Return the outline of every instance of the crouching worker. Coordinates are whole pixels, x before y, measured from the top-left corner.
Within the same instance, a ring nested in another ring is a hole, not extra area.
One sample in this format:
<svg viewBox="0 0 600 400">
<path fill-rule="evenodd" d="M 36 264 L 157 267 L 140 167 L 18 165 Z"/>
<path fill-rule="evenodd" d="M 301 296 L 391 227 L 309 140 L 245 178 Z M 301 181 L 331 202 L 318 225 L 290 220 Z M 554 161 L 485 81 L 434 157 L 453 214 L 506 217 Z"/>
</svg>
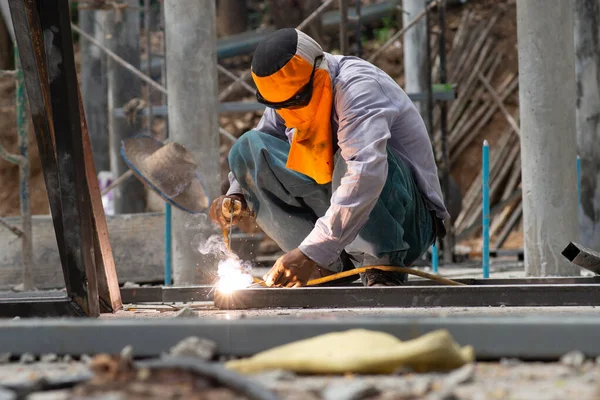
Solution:
<svg viewBox="0 0 600 400">
<path fill-rule="evenodd" d="M 257 88 L 256 99 L 267 107 L 257 127 L 241 136 L 229 153 L 230 190 L 211 204 L 211 219 L 227 229 L 230 222 L 223 214 L 223 203 L 228 197 L 238 203 L 238 210 L 250 209 L 255 213 L 258 226 L 285 251 L 265 277 L 267 286 L 297 287 L 305 285 L 308 280 L 363 266 L 407 266 L 422 256 L 433 243 L 436 236 L 445 235 L 443 220 L 450 217 L 443 202 L 433 151 L 423 120 L 413 103 L 393 79 L 370 63 L 355 57 L 335 56 L 325 52 L 312 38 L 295 29 L 282 29 L 273 33 L 256 48 L 252 63 L 252 76 Z M 406 274 L 370 270 L 360 276 L 364 286 L 397 286 L 406 281 Z M 240 220 L 236 215 L 231 222 L 235 224 Z"/>
</svg>

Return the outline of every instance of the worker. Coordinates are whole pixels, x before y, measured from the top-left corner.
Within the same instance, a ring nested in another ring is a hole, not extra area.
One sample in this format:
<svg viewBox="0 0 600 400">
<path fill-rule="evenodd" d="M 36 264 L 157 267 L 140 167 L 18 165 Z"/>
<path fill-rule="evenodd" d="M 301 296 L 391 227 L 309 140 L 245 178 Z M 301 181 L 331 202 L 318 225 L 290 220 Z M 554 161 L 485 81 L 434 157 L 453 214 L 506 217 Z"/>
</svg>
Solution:
<svg viewBox="0 0 600 400">
<path fill-rule="evenodd" d="M 239 211 L 230 221 L 223 215 L 223 202 L 238 204 L 238 210 L 250 210 L 255 214 L 257 225 L 285 251 L 264 278 L 267 286 L 296 287 L 305 285 L 309 280 L 364 266 L 408 266 L 423 255 L 437 238 L 445 235 L 444 221 L 450 218 L 443 199 L 432 146 L 423 119 L 407 95 L 391 77 L 373 65 L 359 58 L 326 53 L 316 41 L 301 31 L 291 28 L 274 31 L 256 47 L 251 66 L 257 100 L 267 108 L 255 129 L 245 133 L 235 142 L 228 156 L 230 187 L 226 194 L 212 201 L 209 217 L 224 229 L 240 221 Z M 407 274 L 371 269 L 360 275 L 364 286 L 399 286 L 407 280 Z"/>
</svg>

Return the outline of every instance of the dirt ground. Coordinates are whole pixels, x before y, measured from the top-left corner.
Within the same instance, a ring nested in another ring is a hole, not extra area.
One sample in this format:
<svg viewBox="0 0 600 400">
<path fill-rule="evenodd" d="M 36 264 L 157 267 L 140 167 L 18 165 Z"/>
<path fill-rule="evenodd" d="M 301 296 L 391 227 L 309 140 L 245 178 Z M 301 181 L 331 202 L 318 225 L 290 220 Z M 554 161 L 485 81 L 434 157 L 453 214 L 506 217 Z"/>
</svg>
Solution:
<svg viewBox="0 0 600 400">
<path fill-rule="evenodd" d="M 351 399 L 388 400 L 430 399 L 477 400 L 499 399 L 522 400 L 598 400 L 600 393 L 599 388 L 600 366 L 591 360 L 575 365 L 569 362 L 549 363 L 526 363 L 515 360 L 504 360 L 499 363 L 475 363 L 449 373 L 416 374 L 408 373 L 383 376 L 299 376 L 283 371 L 273 371 L 255 375 L 252 379 L 266 388 L 276 393 L 280 399 L 309 400 L 316 399 L 337 400 Z M 32 364 L 15 363 L 0 365 L 0 385 L 31 382 L 46 376 L 61 378 L 90 373 L 85 362 L 74 361 L 66 362 L 61 360 L 56 362 L 39 362 Z M 38 400 L 97 399 L 97 396 L 73 396 L 71 388 L 30 395 L 27 399 Z M 209 397 L 206 390 L 204 399 L 245 399 L 227 390 L 221 390 Z M 103 399 L 129 399 L 134 397 L 124 395 L 124 391 L 115 390 L 111 393 L 104 393 Z M 179 397 L 154 397 L 147 386 L 138 389 L 145 399 L 174 399 Z M 167 392 L 168 388 L 162 387 L 162 393 Z"/>
</svg>

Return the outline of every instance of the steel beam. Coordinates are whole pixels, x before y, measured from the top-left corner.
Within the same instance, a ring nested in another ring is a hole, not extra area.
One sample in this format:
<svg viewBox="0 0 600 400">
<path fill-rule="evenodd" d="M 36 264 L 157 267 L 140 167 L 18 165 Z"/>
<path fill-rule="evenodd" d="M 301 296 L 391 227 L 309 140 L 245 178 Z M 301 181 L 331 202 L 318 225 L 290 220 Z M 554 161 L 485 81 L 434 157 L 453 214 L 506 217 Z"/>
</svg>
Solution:
<svg viewBox="0 0 600 400">
<path fill-rule="evenodd" d="M 562 255 L 575 265 L 579 266 L 600 275 L 600 253 L 597 252 L 577 243 L 572 242 L 563 250 Z"/>
<path fill-rule="evenodd" d="M 467 286 L 375 287 L 353 287 L 323 288 L 311 287 L 290 289 L 270 288 L 242 289 L 229 294 L 215 292 L 214 301 L 216 307 L 222 309 L 309 308 L 356 308 L 375 307 L 379 308 L 392 307 L 468 307 L 531 306 L 600 306 L 600 284 L 565 284 L 563 285 L 501 285 Z"/>
<path fill-rule="evenodd" d="M 94 245 L 93 234 L 94 224 L 89 186 L 87 181 L 79 102 L 79 91 L 74 58 L 70 17 L 69 0 L 58 0 L 49 4 L 36 1 L 28 2 L 30 8 L 37 4 L 49 69 L 50 87 L 50 96 L 55 136 L 56 153 L 58 165 L 64 226 L 69 228 L 69 234 L 65 235 L 67 269 L 66 284 L 69 294 L 89 316 L 99 316 L 98 288 L 95 265 L 92 253 Z"/>
<path fill-rule="evenodd" d="M 215 286 L 209 285 L 200 285 L 198 286 L 171 286 L 167 287 L 155 286 L 128 288 L 120 288 L 123 303 L 182 303 L 204 301 L 214 301 Z M 596 284 L 600 284 L 600 276 L 596 277 L 533 278 L 516 279 L 518 278 L 494 279 L 474 279 L 470 278 L 464 279 L 454 279 L 458 282 L 474 286 L 533 285 L 557 285 Z M 423 279 L 409 280 L 404 287 L 441 286 L 445 286 L 440 283 Z M 362 283 L 353 283 L 345 287 L 362 287 Z"/>
<path fill-rule="evenodd" d="M 389 333 L 403 340 L 408 340 L 438 329 L 446 329 L 460 345 L 473 345 L 478 360 L 498 359 L 503 357 L 533 360 L 555 360 L 567 352 L 577 349 L 589 357 L 599 356 L 600 319 L 595 316 L 552 316 L 520 315 L 511 317 L 492 316 L 466 317 L 429 317 L 425 318 L 405 317 L 330 317 L 323 319 L 284 317 L 271 318 L 209 319 L 199 318 L 158 320 L 154 319 L 102 320 L 80 319 L 26 319 L 6 321 L 0 325 L 0 353 L 9 353 L 18 356 L 24 353 L 39 354 L 78 355 L 85 354 L 92 355 L 102 353 L 119 354 L 125 346 L 132 345 L 134 357 L 150 357 L 159 356 L 183 339 L 194 335 L 216 342 L 219 355 L 249 356 L 277 346 L 327 333 L 352 329 L 368 329 Z"/>
<path fill-rule="evenodd" d="M 39 317 L 80 316 L 84 315 L 83 310 L 64 293 L 32 292 L 25 292 L 21 293 L 4 293 L 0 294 L 0 318 L 30 317 L 33 318 Z"/>
</svg>

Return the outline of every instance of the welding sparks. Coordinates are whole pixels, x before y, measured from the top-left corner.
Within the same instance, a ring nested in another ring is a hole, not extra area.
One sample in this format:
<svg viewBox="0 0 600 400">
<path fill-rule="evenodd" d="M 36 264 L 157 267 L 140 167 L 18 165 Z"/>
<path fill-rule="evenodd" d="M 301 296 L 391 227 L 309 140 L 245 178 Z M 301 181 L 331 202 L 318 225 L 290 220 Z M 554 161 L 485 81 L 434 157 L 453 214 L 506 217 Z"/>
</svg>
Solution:
<svg viewBox="0 0 600 400">
<path fill-rule="evenodd" d="M 233 291 L 249 287 L 254 282 L 252 277 L 239 259 L 235 258 L 229 258 L 219 262 L 218 267 L 218 277 L 217 290 L 223 293 L 232 293 Z"/>
</svg>

